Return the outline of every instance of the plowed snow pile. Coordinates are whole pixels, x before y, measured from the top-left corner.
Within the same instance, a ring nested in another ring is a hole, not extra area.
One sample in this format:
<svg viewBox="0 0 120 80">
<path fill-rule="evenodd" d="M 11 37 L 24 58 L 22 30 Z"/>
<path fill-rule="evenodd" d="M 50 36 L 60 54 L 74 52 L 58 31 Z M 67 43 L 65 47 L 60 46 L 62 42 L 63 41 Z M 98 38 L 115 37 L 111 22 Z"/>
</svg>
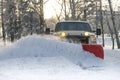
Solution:
<svg viewBox="0 0 120 80">
<path fill-rule="evenodd" d="M 83 50 L 80 44 L 76 44 L 65 42 L 54 40 L 52 38 L 48 38 L 48 37 L 52 37 L 53 36 L 40 37 L 42 36 L 37 37 L 39 36 L 32 36 L 30 37 L 22 38 L 22 39 L 18 41 L 14 44 L 13 45 L 8 47 L 7 51 L 5 50 L 4 50 L 5 52 L 4 53 L 0 55 L 0 60 L 3 59 L 3 60 L 7 59 L 20 58 L 37 57 L 53 57 L 60 58 L 58 57 L 65 59 L 74 64 L 78 65 L 82 67 L 89 67 L 102 66 L 102 62 L 103 63 L 101 59 L 97 58 L 93 55 L 87 52 L 83 51 Z"/>
</svg>

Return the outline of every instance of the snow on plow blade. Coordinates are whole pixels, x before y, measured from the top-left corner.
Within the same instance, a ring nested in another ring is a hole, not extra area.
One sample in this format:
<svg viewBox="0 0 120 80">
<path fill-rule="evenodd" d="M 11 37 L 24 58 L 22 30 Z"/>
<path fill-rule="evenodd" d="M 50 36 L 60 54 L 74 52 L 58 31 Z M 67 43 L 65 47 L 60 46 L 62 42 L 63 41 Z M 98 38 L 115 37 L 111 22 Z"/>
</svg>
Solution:
<svg viewBox="0 0 120 80">
<path fill-rule="evenodd" d="M 94 45 L 96 44 L 82 44 L 83 50 L 87 51 L 94 54 L 95 56 L 100 58 L 103 59 L 104 59 L 104 51 L 102 46 L 98 44 Z"/>
</svg>

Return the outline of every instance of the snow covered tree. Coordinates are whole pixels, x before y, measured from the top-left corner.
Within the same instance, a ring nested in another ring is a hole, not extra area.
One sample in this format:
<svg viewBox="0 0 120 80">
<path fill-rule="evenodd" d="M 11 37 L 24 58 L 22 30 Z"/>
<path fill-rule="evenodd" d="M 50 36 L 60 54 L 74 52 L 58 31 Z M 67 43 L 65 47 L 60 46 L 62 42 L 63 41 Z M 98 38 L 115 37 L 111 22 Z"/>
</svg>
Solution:
<svg viewBox="0 0 120 80">
<path fill-rule="evenodd" d="M 42 33 L 44 32 L 44 28 L 45 24 L 44 17 L 43 7 L 44 3 L 43 0 L 6 0 L 2 0 L 1 3 L 1 12 L 2 12 L 1 14 L 2 22 L 3 38 L 7 37 L 7 39 L 11 39 L 11 41 L 14 41 L 14 39 L 18 39 L 22 37 L 20 36 L 25 36 L 29 34 L 38 33 Z M 47 2 L 46 0 L 45 2 Z M 6 36 L 5 34 L 6 32 Z M 4 2 L 4 5 L 3 3 Z"/>
<path fill-rule="evenodd" d="M 6 0 L 5 4 L 4 8 L 5 6 L 4 11 L 5 9 L 3 17 L 5 22 L 4 21 L 4 26 L 6 33 L 6 35 L 12 40 L 10 41 L 14 41 L 14 37 L 16 24 L 16 13 L 15 15 L 16 8 L 14 0 Z"/>
</svg>

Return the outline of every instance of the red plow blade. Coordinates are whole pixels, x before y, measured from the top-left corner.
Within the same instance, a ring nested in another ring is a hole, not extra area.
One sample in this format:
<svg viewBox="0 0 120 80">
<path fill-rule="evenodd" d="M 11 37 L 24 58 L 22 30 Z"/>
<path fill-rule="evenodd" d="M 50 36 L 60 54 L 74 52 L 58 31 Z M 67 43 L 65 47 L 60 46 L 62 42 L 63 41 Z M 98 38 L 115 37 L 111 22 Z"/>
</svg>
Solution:
<svg viewBox="0 0 120 80">
<path fill-rule="evenodd" d="M 87 51 L 94 54 L 95 56 L 100 58 L 103 59 L 104 59 L 104 51 L 102 45 L 96 44 L 97 45 L 93 44 L 82 44 L 83 50 Z"/>
</svg>

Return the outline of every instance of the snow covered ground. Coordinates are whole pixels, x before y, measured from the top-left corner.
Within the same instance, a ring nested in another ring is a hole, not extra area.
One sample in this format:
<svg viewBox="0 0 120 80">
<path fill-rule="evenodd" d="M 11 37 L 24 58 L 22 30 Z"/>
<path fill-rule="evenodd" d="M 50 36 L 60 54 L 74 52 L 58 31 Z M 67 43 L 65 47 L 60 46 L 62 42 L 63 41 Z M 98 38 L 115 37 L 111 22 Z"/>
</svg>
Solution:
<svg viewBox="0 0 120 80">
<path fill-rule="evenodd" d="M 110 44 L 111 42 L 110 38 L 106 38 L 105 41 L 106 41 L 106 45 L 104 48 L 105 54 L 105 58 L 104 60 L 97 58 L 93 55 L 83 50 L 80 44 L 76 44 L 58 41 L 59 40 L 55 40 L 55 37 L 51 36 L 42 36 L 32 35 L 34 36 L 30 36 L 23 38 L 20 40 L 14 43 L 7 43 L 5 47 L 2 42 L 1 40 L 0 47 L 0 80 L 118 80 L 120 76 L 120 50 L 116 49 L 114 50 L 110 49 L 112 48 Z M 101 39 L 99 37 L 98 42 L 101 43 Z"/>
</svg>

